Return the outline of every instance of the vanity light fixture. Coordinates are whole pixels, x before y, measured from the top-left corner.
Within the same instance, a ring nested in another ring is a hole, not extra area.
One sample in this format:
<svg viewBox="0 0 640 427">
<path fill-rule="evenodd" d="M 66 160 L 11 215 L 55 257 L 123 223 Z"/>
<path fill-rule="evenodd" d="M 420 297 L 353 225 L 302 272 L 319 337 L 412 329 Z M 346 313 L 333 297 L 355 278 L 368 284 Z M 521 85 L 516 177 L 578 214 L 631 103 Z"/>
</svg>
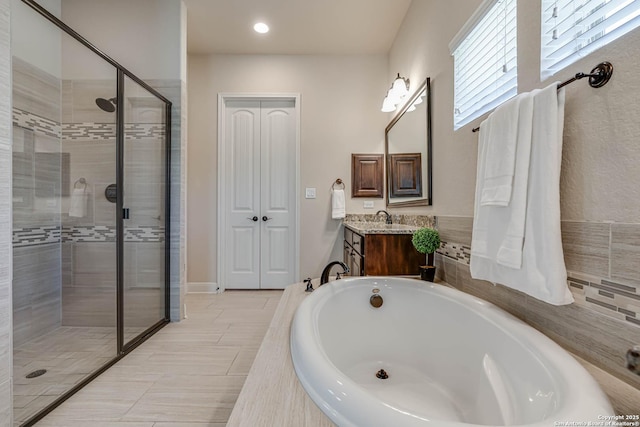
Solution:
<svg viewBox="0 0 640 427">
<path fill-rule="evenodd" d="M 390 112 L 395 111 L 397 107 L 404 99 L 409 93 L 410 82 L 408 78 L 401 77 L 398 72 L 396 79 L 394 80 L 383 101 L 383 105 L 381 111 L 386 112 Z"/>
<path fill-rule="evenodd" d="M 253 27 L 255 31 L 261 34 L 264 34 L 268 32 L 269 30 L 269 26 L 266 24 L 262 22 L 258 22 Z"/>
</svg>

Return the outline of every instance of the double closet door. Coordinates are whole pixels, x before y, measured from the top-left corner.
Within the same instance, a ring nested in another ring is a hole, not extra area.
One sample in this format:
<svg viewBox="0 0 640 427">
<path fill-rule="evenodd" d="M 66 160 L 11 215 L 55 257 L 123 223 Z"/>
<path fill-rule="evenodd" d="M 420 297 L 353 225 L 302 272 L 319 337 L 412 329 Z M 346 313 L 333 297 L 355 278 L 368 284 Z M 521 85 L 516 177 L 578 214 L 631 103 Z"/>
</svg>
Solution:
<svg viewBox="0 0 640 427">
<path fill-rule="evenodd" d="M 225 289 L 281 289 L 295 281 L 296 203 L 296 117 L 294 100 L 226 100 L 225 105 L 225 121 L 224 134 L 226 175 L 224 180 L 225 214 L 223 231 L 225 264 L 223 277 Z"/>
</svg>

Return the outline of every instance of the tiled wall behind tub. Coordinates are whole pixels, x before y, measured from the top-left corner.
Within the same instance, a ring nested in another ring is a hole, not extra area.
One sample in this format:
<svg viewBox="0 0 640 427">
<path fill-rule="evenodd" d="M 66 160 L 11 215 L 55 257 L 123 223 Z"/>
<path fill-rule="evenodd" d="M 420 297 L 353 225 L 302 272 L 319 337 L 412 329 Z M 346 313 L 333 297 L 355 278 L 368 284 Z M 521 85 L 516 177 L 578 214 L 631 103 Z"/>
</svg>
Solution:
<svg viewBox="0 0 640 427">
<path fill-rule="evenodd" d="M 13 89 L 13 139 L 12 143 L 13 189 L 13 296 L 14 345 L 18 346 L 59 326 L 61 322 L 61 282 L 60 203 L 63 157 L 60 152 L 60 108 L 61 80 L 14 56 L 12 63 Z"/>
<path fill-rule="evenodd" d="M 442 245 L 436 257 L 438 275 L 454 287 L 494 303 L 544 333 L 569 350 L 640 390 L 640 376 L 631 374 L 625 367 L 625 353 L 635 344 L 640 344 L 640 241 L 640 224 L 595 223 L 562 221 L 561 225 L 565 262 L 569 277 L 568 282 L 576 303 L 564 306 L 553 306 L 501 285 L 495 286 L 488 282 L 472 279 L 469 270 L 470 249 L 473 217 L 437 217 L 437 227 L 441 235 Z"/>
</svg>

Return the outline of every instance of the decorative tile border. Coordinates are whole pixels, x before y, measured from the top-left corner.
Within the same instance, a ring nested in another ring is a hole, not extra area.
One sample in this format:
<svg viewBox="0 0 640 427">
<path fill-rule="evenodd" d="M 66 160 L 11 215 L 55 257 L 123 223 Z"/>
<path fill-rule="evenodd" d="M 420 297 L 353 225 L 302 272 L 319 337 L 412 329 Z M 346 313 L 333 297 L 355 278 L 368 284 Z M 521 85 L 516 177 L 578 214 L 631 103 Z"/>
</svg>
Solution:
<svg viewBox="0 0 640 427">
<path fill-rule="evenodd" d="M 19 247 L 34 246 L 38 245 L 65 242 L 115 242 L 116 236 L 116 231 L 114 226 L 83 226 L 63 227 L 62 231 L 60 227 L 54 226 L 49 227 L 33 227 L 13 229 L 13 247 Z M 125 242 L 135 242 L 139 243 L 158 242 L 163 242 L 165 239 L 164 227 L 158 226 L 135 226 L 137 227 L 126 227 L 124 238 Z"/>
<path fill-rule="evenodd" d="M 577 272 L 568 271 L 568 277 L 567 282 L 575 300 L 575 304 L 598 312 L 610 317 L 627 322 L 632 325 L 640 327 L 640 286 L 618 283 L 605 278 L 587 275 Z M 470 247 L 462 244 L 447 242 L 442 242 L 440 248 L 436 252 L 450 259 L 466 265 L 470 264 Z"/>
<path fill-rule="evenodd" d="M 622 284 L 603 278 L 585 275 L 577 272 L 568 272 L 568 283 L 577 303 L 591 308 L 608 316 L 640 326 L 640 286 L 635 286 L 626 284 Z"/>
<path fill-rule="evenodd" d="M 65 141 L 82 140 L 96 140 L 101 141 L 110 140 L 114 140 L 116 136 L 116 127 L 115 123 L 64 123 L 62 126 L 62 137 Z M 125 124 L 125 139 L 130 140 L 161 138 L 165 136 L 165 124 L 158 124 L 137 123 L 133 124 Z"/>
<path fill-rule="evenodd" d="M 64 242 L 115 242 L 116 238 L 116 226 L 79 226 L 68 227 L 68 226 L 63 227 L 62 240 Z"/>
<path fill-rule="evenodd" d="M 456 243 L 444 242 L 443 240 L 440 247 L 436 252 L 442 255 L 464 264 L 469 265 L 470 263 L 470 256 L 471 250 L 469 246 Z"/>
<path fill-rule="evenodd" d="M 62 126 L 62 136 L 63 140 L 111 140 L 115 139 L 116 129 L 115 123 L 64 123 Z"/>
<path fill-rule="evenodd" d="M 59 226 L 50 226 L 48 227 L 29 227 L 13 229 L 13 234 L 12 239 L 13 247 L 19 247 L 34 246 L 55 243 L 59 243 L 61 239 L 61 231 Z"/>
<path fill-rule="evenodd" d="M 25 128 L 33 130 L 35 133 L 44 135 L 55 138 L 60 138 L 62 133 L 60 123 L 39 116 L 16 108 L 12 108 L 13 118 L 13 124 Z"/>
</svg>

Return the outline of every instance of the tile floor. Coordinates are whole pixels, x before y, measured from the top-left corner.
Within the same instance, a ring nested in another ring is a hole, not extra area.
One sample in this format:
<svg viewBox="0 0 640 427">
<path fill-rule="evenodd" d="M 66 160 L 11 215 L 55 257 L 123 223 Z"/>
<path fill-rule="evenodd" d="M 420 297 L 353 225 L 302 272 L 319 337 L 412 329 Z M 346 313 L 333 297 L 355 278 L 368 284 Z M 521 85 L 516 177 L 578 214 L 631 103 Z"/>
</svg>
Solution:
<svg viewBox="0 0 640 427">
<path fill-rule="evenodd" d="M 220 295 L 206 294 L 188 294 L 186 300 L 188 318 L 179 323 L 169 324 L 146 342 L 35 425 L 40 427 L 221 427 L 225 425 L 281 297 L 283 291 L 228 291 Z"/>
<path fill-rule="evenodd" d="M 15 348 L 13 357 L 14 383 L 13 391 L 14 399 L 14 425 L 19 425 L 34 414 L 48 405 L 67 390 L 71 388 L 89 374 L 116 356 L 116 337 L 115 328 L 99 327 L 60 327 L 56 329 Z M 24 376 L 38 369 L 46 369 L 46 374 L 29 380 Z"/>
</svg>

